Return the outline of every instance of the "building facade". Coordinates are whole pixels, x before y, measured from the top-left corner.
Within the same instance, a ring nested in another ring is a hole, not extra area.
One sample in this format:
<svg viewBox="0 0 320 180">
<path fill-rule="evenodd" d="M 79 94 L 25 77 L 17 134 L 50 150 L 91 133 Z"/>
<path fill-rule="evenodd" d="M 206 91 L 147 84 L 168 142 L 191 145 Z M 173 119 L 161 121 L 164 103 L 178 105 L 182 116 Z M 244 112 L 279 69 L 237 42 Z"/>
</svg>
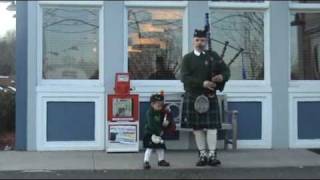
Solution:
<svg viewBox="0 0 320 180">
<path fill-rule="evenodd" d="M 174 78 L 172 73 L 182 56 L 192 50 L 192 41 L 193 31 L 204 27 L 206 11 L 210 14 L 211 33 L 213 38 L 213 49 L 220 54 L 227 40 L 229 45 L 224 55 L 225 61 L 231 64 L 231 79 L 227 84 L 224 93 L 228 95 L 229 108 L 239 110 L 239 148 L 303 148 L 320 147 L 320 132 L 317 128 L 320 124 L 320 83 L 320 61 L 320 3 L 315 1 L 194 1 L 37 1 L 17 1 L 17 112 L 16 129 L 17 149 L 41 151 L 46 150 L 104 150 L 106 138 L 107 95 L 113 93 L 115 72 L 128 72 L 132 80 L 132 92 L 140 95 L 140 130 L 143 131 L 144 114 L 149 104 L 149 95 L 163 90 L 167 94 L 183 92 L 182 83 Z M 180 132 L 168 142 L 168 148 L 177 149 L 189 149 L 195 147 L 191 133 Z M 245 50 L 233 61 L 233 57 L 241 48 Z"/>
</svg>

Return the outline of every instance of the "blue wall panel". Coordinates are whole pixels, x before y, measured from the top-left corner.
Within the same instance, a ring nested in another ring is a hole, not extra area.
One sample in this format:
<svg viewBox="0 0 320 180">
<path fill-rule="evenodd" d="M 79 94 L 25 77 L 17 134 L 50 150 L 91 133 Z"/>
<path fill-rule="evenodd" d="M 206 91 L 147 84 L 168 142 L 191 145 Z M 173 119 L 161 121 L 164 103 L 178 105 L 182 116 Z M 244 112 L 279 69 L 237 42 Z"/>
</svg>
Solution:
<svg viewBox="0 0 320 180">
<path fill-rule="evenodd" d="M 319 131 L 320 123 L 320 102 L 298 102 L 298 139 L 320 139 L 320 129 Z"/>
<path fill-rule="evenodd" d="M 95 106 L 94 102 L 47 102 L 47 140 L 50 141 L 94 141 L 94 132 L 95 122 L 94 124 L 95 116 Z"/>
<path fill-rule="evenodd" d="M 262 133 L 262 106 L 261 102 L 228 102 L 229 110 L 237 110 L 239 111 L 238 124 L 238 138 L 241 140 L 257 140 L 261 139 Z"/>
</svg>

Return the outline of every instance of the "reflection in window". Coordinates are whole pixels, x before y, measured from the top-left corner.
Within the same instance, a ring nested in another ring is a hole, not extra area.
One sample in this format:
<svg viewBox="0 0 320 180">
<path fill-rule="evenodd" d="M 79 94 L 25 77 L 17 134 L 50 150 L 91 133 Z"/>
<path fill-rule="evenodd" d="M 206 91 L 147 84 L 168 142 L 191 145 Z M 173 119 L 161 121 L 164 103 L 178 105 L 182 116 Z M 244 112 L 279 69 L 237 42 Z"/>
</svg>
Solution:
<svg viewBox="0 0 320 180">
<path fill-rule="evenodd" d="M 230 64 L 231 75 L 230 79 L 235 80 L 264 80 L 264 17 L 263 12 L 242 12 L 222 10 L 218 10 L 214 9 L 216 10 L 211 10 L 211 14 L 210 18 L 211 22 L 212 34 L 213 41 L 212 46 L 217 53 L 221 55 L 224 47 L 224 43 L 228 41 L 230 46 L 226 49 L 223 60 L 227 63 L 229 63 L 236 53 L 242 48 L 245 50 Z"/>
<path fill-rule="evenodd" d="M 43 79 L 99 79 L 99 73 L 98 69 L 99 63 L 98 57 L 99 45 L 99 8 L 87 8 L 65 7 L 48 7 L 43 9 Z"/>
<path fill-rule="evenodd" d="M 290 22 L 291 28 L 291 80 L 319 80 L 320 78 L 320 26 L 319 27 L 320 21 L 320 13 L 292 13 L 291 16 L 291 24 Z"/>
<path fill-rule="evenodd" d="M 130 75 L 132 79 L 147 80 L 145 79 L 166 80 L 175 79 L 173 71 L 178 62 L 182 57 L 182 34 L 183 14 L 183 10 L 177 9 L 172 9 L 136 8 L 129 8 L 128 11 L 128 67 Z"/>
</svg>

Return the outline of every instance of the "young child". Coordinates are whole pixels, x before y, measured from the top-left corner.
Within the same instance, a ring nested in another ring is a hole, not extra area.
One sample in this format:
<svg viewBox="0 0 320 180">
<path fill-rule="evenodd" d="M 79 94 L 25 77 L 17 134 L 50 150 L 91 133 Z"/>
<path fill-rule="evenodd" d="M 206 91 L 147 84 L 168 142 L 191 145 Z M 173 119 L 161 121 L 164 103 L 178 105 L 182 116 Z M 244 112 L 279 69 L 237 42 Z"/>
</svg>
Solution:
<svg viewBox="0 0 320 180">
<path fill-rule="evenodd" d="M 174 123 L 171 118 L 169 111 L 165 110 L 163 94 L 155 94 L 151 96 L 150 101 L 151 105 L 149 109 L 146 114 L 146 122 L 144 136 L 143 140 L 143 144 L 146 149 L 144 157 L 144 169 L 150 169 L 151 167 L 149 161 L 153 150 L 157 151 L 158 157 L 158 166 L 170 166 L 169 162 L 165 161 L 164 154 L 166 147 L 164 141 L 162 138 L 164 131 L 170 131 L 174 128 Z"/>
</svg>

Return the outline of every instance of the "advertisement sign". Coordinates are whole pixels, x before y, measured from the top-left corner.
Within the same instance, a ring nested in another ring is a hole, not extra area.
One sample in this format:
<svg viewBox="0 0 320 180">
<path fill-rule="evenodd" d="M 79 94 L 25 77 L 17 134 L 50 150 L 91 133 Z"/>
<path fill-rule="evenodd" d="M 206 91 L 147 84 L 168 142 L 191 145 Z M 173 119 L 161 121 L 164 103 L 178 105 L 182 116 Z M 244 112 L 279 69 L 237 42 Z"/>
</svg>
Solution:
<svg viewBox="0 0 320 180">
<path fill-rule="evenodd" d="M 128 144 L 128 145 L 137 143 L 137 126 L 135 125 L 109 125 L 109 142 L 111 143 Z"/>
</svg>

